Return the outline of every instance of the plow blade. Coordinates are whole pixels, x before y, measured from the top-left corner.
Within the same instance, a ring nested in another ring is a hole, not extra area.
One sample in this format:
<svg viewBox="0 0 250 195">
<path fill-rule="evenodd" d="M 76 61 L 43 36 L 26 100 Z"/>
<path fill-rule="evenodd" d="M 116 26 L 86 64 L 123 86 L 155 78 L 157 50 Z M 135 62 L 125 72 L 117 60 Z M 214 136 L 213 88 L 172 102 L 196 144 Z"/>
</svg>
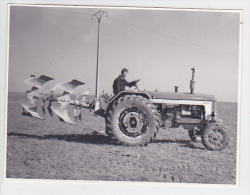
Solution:
<svg viewBox="0 0 250 195">
<path fill-rule="evenodd" d="M 53 78 L 48 77 L 44 75 L 39 76 L 41 77 L 36 77 L 25 80 L 24 82 L 29 85 L 33 86 L 39 89 L 43 86 L 43 84 L 47 82 L 48 81 L 53 80 Z"/>
<path fill-rule="evenodd" d="M 78 81 L 74 79 L 75 80 L 73 80 L 70 82 L 63 83 L 56 85 L 56 88 L 60 89 L 67 92 L 71 94 L 77 86 L 85 84 L 86 83 L 84 83 L 80 81 Z"/>
<path fill-rule="evenodd" d="M 52 104 L 51 108 L 53 112 L 57 115 L 58 115 L 60 120 L 71 124 L 75 124 L 70 118 L 68 114 L 68 111 L 66 109 L 62 108 L 58 105 L 57 106 L 53 105 Z"/>
<path fill-rule="evenodd" d="M 63 95 L 60 96 L 56 98 L 56 99 L 60 105 L 61 107 L 65 108 L 67 108 L 65 107 L 69 105 L 71 100 L 68 92 L 64 91 Z"/>
<path fill-rule="evenodd" d="M 25 115 L 29 115 L 35 118 L 42 119 L 43 119 L 39 114 L 37 111 L 37 105 L 35 105 L 28 103 L 23 103 L 22 106 L 24 108 L 24 112 L 21 114 Z"/>
</svg>

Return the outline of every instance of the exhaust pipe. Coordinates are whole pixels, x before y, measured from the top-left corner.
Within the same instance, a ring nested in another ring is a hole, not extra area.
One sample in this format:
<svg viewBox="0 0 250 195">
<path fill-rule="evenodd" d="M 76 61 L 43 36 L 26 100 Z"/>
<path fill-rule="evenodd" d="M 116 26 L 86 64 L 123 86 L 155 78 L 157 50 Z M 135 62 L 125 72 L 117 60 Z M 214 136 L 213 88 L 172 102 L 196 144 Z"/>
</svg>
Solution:
<svg viewBox="0 0 250 195">
<path fill-rule="evenodd" d="M 195 82 L 194 78 L 195 74 L 195 67 L 194 67 L 190 70 L 192 70 L 192 80 L 190 80 L 190 88 L 191 92 L 189 93 L 193 94 L 195 86 Z"/>
<path fill-rule="evenodd" d="M 175 86 L 175 91 L 177 94 L 178 90 L 178 86 Z"/>
</svg>

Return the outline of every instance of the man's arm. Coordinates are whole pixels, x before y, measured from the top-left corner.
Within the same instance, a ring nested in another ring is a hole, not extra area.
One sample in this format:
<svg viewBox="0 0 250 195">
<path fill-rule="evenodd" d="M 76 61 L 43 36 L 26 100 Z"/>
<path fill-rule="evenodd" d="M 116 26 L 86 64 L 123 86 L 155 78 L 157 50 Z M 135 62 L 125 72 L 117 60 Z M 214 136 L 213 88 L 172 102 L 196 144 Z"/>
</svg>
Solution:
<svg viewBox="0 0 250 195">
<path fill-rule="evenodd" d="M 125 81 L 127 82 L 125 82 L 126 86 L 130 87 L 134 86 L 137 82 L 138 80 L 135 81 L 129 82 Z"/>
</svg>

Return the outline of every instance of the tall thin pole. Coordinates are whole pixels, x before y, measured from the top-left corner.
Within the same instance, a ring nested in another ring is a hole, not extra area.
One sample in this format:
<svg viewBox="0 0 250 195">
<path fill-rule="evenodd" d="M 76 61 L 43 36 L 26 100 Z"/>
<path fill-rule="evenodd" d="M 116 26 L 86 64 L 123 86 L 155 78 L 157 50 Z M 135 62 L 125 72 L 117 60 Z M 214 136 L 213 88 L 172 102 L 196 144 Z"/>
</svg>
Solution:
<svg viewBox="0 0 250 195">
<path fill-rule="evenodd" d="M 93 20 L 94 15 L 98 20 L 98 32 L 97 47 L 97 58 L 96 73 L 96 83 L 95 98 L 99 97 L 98 96 L 99 88 L 99 50 L 100 34 L 100 22 L 103 15 L 104 14 L 108 15 L 107 14 L 107 12 L 103 11 L 99 11 L 93 15 L 92 18 Z"/>
<path fill-rule="evenodd" d="M 98 34 L 97 49 L 97 58 L 96 73 L 96 85 L 95 98 L 99 97 L 98 96 L 99 88 L 99 43 L 100 39 L 99 41 L 100 33 L 100 18 L 98 18 Z"/>
</svg>

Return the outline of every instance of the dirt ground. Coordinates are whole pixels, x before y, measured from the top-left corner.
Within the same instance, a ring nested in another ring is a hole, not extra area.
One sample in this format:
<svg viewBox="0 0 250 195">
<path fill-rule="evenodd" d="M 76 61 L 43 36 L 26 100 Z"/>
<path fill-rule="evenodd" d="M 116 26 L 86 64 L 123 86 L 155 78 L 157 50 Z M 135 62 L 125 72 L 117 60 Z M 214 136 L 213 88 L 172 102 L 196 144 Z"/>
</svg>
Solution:
<svg viewBox="0 0 250 195">
<path fill-rule="evenodd" d="M 18 93 L 10 93 L 9 98 L 8 107 L 6 177 L 11 178 L 46 179 L 71 180 L 94 180 L 117 181 L 134 181 L 157 182 L 180 183 L 230 184 L 236 184 L 236 163 L 237 129 L 237 103 L 225 103 L 219 102 L 217 105 L 217 114 L 223 121 L 229 132 L 230 140 L 228 147 L 221 151 L 209 151 L 200 143 L 195 143 L 190 140 L 187 130 L 181 128 L 175 129 L 160 130 L 155 140 L 146 147 L 135 147 L 117 146 L 112 143 L 105 134 L 105 126 L 104 119 L 100 117 L 94 117 L 92 112 L 88 110 L 83 110 L 82 121 L 75 125 L 64 123 L 59 121 L 57 116 L 51 117 L 47 114 L 44 121 L 21 115 L 22 109 L 23 95 Z"/>
</svg>

